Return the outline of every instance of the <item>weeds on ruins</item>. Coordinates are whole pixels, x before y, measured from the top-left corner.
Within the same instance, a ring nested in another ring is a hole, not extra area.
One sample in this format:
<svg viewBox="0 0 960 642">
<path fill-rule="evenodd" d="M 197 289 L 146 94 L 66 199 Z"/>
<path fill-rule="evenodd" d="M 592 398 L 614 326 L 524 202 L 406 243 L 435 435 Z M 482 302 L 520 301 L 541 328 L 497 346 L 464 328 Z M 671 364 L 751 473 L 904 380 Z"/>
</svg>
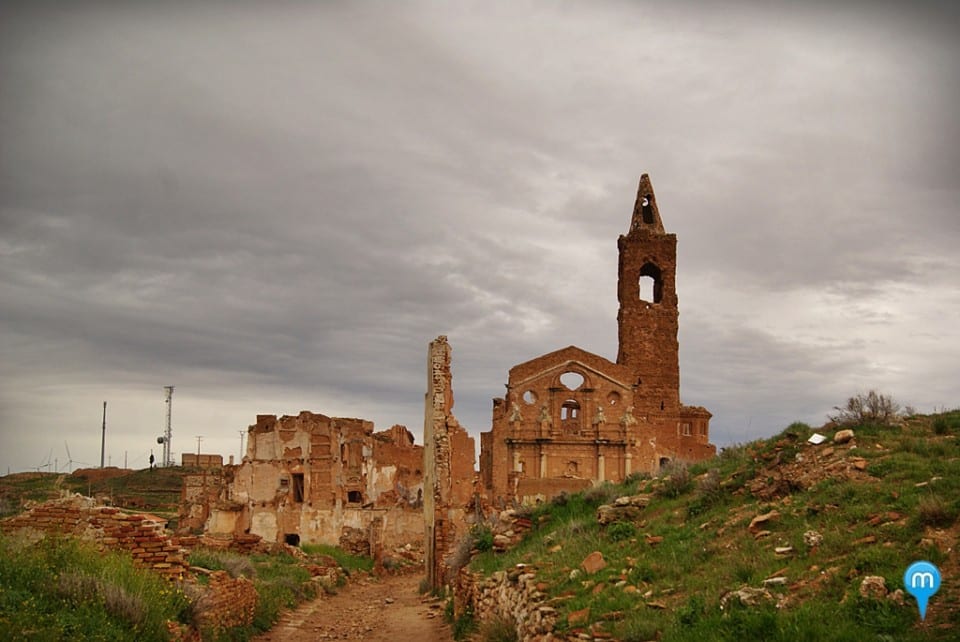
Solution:
<svg viewBox="0 0 960 642">
<path fill-rule="evenodd" d="M 107 639 L 168 640 L 167 621 L 190 624 L 194 615 L 189 600 L 176 585 L 147 570 L 135 567 L 131 558 L 121 553 L 102 553 L 89 544 L 76 539 L 49 537 L 38 542 L 24 536 L 0 534 L 0 640 L 72 639 Z"/>
</svg>

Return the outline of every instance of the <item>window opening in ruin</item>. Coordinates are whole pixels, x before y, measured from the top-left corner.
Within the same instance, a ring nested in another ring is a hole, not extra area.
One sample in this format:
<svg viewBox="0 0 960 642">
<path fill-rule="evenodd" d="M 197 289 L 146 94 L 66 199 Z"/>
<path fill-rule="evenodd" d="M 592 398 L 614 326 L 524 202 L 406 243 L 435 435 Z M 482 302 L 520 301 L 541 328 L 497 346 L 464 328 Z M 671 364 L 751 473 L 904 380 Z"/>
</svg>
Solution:
<svg viewBox="0 0 960 642">
<path fill-rule="evenodd" d="M 561 412 L 561 420 L 564 421 L 576 419 L 579 415 L 580 405 L 576 400 L 570 399 L 562 403 Z"/>
<path fill-rule="evenodd" d="M 538 398 L 535 392 L 531 390 L 528 390 L 523 393 L 522 398 L 525 404 L 530 405 L 537 403 Z"/>
<path fill-rule="evenodd" d="M 655 303 L 661 303 L 663 291 L 662 274 L 660 268 L 651 263 L 645 263 L 640 271 L 639 280 L 639 298 L 645 301 Z"/>
<path fill-rule="evenodd" d="M 665 408 L 665 405 L 663 401 L 661 400 L 660 405 L 660 409 L 662 412 Z"/>
<path fill-rule="evenodd" d="M 293 489 L 294 501 L 300 503 L 304 501 L 304 473 L 295 473 L 292 475 L 293 481 Z"/>
<path fill-rule="evenodd" d="M 347 492 L 347 499 L 348 503 L 361 504 L 363 500 L 361 492 L 356 490 L 352 490 Z"/>
<path fill-rule="evenodd" d="M 659 461 L 659 465 L 660 469 L 662 469 L 666 467 L 670 464 L 670 458 L 665 457 L 661 457 Z"/>
<path fill-rule="evenodd" d="M 287 488 L 289 485 L 289 479 L 285 477 L 281 477 L 279 481 L 280 487 L 283 488 Z"/>
<path fill-rule="evenodd" d="M 683 423 L 681 427 L 682 433 L 685 436 L 690 436 L 691 434 L 691 424 L 689 423 Z"/>
<path fill-rule="evenodd" d="M 285 543 L 291 546 L 299 546 L 300 542 L 300 536 L 295 533 L 289 533 L 284 535 L 284 539 Z"/>
<path fill-rule="evenodd" d="M 642 219 L 645 224 L 654 224 L 654 219 L 650 194 L 643 197 L 641 204 L 642 206 Z"/>
<path fill-rule="evenodd" d="M 621 395 L 615 391 L 611 391 L 607 397 L 607 401 L 610 406 L 615 406 L 620 403 Z"/>
<path fill-rule="evenodd" d="M 585 378 L 580 373 L 569 371 L 560 375 L 560 383 L 570 390 L 576 390 L 584 384 Z"/>
</svg>

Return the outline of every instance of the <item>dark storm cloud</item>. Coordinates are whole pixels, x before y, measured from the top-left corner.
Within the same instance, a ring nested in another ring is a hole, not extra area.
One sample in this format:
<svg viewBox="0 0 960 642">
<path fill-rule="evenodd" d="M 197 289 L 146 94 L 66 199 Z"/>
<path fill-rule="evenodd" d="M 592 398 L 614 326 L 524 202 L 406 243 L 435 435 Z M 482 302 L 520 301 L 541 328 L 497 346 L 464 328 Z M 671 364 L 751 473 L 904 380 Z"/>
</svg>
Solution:
<svg viewBox="0 0 960 642">
<path fill-rule="evenodd" d="M 710 407 L 719 443 L 770 433 L 796 418 L 814 422 L 856 387 L 893 386 L 920 403 L 952 403 L 958 337 L 948 320 L 959 308 L 955 246 L 959 232 L 955 104 L 960 96 L 956 13 L 944 5 L 924 4 L 617 3 L 553 6 L 537 3 L 257 4 L 253 3 L 7 3 L 0 12 L 0 182 L 0 435 L 3 453 L 36 452 L 37 444 L 13 440 L 14 426 L 33 425 L 37 443 L 49 441 L 65 426 L 97 424 L 99 398 L 111 396 L 132 432 L 149 438 L 157 428 L 160 386 L 176 382 L 180 430 L 206 433 L 214 450 L 261 412 L 317 411 L 420 426 L 426 344 L 439 333 L 451 337 L 458 417 L 475 432 L 485 428 L 509 366 L 571 343 L 613 359 L 616 354 L 616 237 L 627 230 L 639 172 L 650 171 L 667 228 L 678 234 L 684 401 Z M 930 371 L 937 383 L 913 383 L 908 374 Z"/>
</svg>

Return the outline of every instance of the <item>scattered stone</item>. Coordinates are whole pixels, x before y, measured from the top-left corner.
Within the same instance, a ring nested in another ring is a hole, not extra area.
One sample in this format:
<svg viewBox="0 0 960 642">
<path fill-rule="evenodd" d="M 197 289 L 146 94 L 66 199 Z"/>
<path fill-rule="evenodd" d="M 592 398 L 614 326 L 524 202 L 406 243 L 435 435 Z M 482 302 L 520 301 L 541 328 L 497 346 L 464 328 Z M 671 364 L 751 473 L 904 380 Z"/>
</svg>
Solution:
<svg viewBox="0 0 960 642">
<path fill-rule="evenodd" d="M 557 544 L 548 549 L 548 552 L 552 553 L 556 553 L 561 551 L 563 547 L 559 544 Z"/>
<path fill-rule="evenodd" d="M 765 588 L 744 587 L 736 591 L 730 591 L 722 596 L 720 602 L 721 609 L 725 609 L 728 603 L 732 600 L 738 600 L 743 606 L 752 607 L 758 606 L 766 602 L 771 602 L 775 600 L 774 596 Z"/>
<path fill-rule="evenodd" d="M 775 547 L 774 551 L 776 555 L 780 556 L 791 555 L 794 551 L 793 546 L 785 546 Z"/>
<path fill-rule="evenodd" d="M 632 585 L 627 585 L 623 587 L 623 591 L 624 593 L 633 594 L 637 593 L 639 590 L 636 586 Z"/>
<path fill-rule="evenodd" d="M 868 466 L 868 461 L 863 458 L 855 458 L 850 460 L 852 464 L 857 470 L 861 471 L 865 471 Z"/>
<path fill-rule="evenodd" d="M 887 595 L 887 599 L 893 602 L 899 606 L 903 606 L 905 602 L 905 594 L 903 590 L 898 588 Z"/>
<path fill-rule="evenodd" d="M 844 444 L 849 442 L 853 439 L 855 434 L 853 430 L 849 429 L 838 430 L 834 435 L 833 440 L 834 444 Z"/>
<path fill-rule="evenodd" d="M 824 457 L 829 457 L 834 454 L 835 450 L 833 447 L 826 447 L 820 454 Z"/>
<path fill-rule="evenodd" d="M 768 530 L 760 530 L 753 534 L 755 540 L 758 540 L 767 537 L 772 534 L 772 532 Z"/>
<path fill-rule="evenodd" d="M 655 546 L 663 542 L 664 537 L 660 536 L 652 536 L 648 535 L 645 539 L 647 544 L 651 546 Z"/>
<path fill-rule="evenodd" d="M 770 586 L 785 585 L 787 582 L 787 578 L 782 576 L 766 578 L 762 583 L 764 587 Z"/>
<path fill-rule="evenodd" d="M 589 620 L 590 614 L 590 608 L 588 607 L 583 609 L 569 613 L 567 617 L 568 623 L 571 626 L 575 626 L 580 624 L 584 624 Z"/>
<path fill-rule="evenodd" d="M 607 565 L 600 551 L 594 551 L 587 556 L 581 563 L 581 566 L 587 574 L 593 574 L 606 567 Z"/>
<path fill-rule="evenodd" d="M 886 597 L 888 593 L 885 582 L 885 578 L 881 576 L 865 576 L 861 583 L 859 591 L 861 597 L 876 599 L 882 599 Z"/>
<path fill-rule="evenodd" d="M 863 537 L 853 541 L 852 544 L 855 545 L 860 545 L 876 543 L 877 539 L 875 535 L 869 535 L 864 537 Z"/>
<path fill-rule="evenodd" d="M 571 580 L 575 580 L 579 578 L 582 573 L 583 572 L 579 569 L 574 569 L 570 571 L 569 575 L 569 579 Z"/>
<path fill-rule="evenodd" d="M 641 516 L 641 508 L 630 504 L 613 506 L 611 505 L 602 505 L 598 507 L 596 517 L 599 524 L 604 525 L 619 521 L 625 521 L 630 522 L 635 521 Z"/>
<path fill-rule="evenodd" d="M 776 509 L 761 515 L 755 516 L 751 521 L 748 528 L 749 531 L 754 534 L 762 530 L 761 527 L 771 521 L 775 521 L 780 517 L 780 513 Z"/>
<path fill-rule="evenodd" d="M 823 536 L 818 532 L 814 530 L 807 530 L 803 535 L 803 540 L 805 545 L 810 548 L 814 548 L 820 546 L 823 541 Z"/>
<path fill-rule="evenodd" d="M 649 601 L 645 603 L 647 607 L 657 610 L 666 610 L 667 606 L 664 602 L 660 601 Z"/>
</svg>

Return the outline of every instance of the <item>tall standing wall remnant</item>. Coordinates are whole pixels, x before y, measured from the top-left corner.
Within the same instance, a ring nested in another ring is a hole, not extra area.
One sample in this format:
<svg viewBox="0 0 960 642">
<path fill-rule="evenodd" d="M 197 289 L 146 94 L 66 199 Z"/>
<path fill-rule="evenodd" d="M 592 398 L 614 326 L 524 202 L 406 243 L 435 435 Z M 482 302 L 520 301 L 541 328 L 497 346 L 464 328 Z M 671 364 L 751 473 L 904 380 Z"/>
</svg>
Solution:
<svg viewBox="0 0 960 642">
<path fill-rule="evenodd" d="M 438 589 L 444 584 L 447 564 L 446 560 L 457 538 L 465 529 L 465 510 L 473 494 L 474 478 L 474 441 L 460 425 L 452 413 L 453 401 L 450 364 L 452 351 L 444 335 L 430 343 L 428 354 L 427 391 L 425 397 L 424 442 L 424 507 L 426 566 L 427 579 L 431 589 Z"/>
</svg>

